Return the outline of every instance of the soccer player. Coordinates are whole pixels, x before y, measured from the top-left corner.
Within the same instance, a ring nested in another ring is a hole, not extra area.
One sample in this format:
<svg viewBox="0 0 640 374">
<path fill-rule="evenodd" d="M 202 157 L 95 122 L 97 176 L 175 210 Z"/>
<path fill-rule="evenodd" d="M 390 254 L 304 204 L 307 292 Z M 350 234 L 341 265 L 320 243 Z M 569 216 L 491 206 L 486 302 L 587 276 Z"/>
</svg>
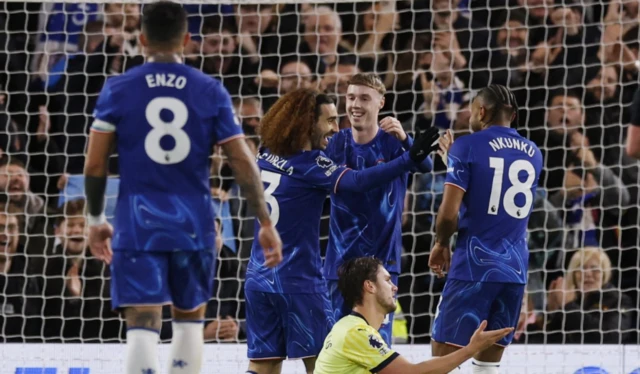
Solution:
<svg viewBox="0 0 640 374">
<path fill-rule="evenodd" d="M 514 328 L 505 328 L 495 331 L 484 331 L 488 322 L 482 321 L 465 347 L 444 357 L 436 358 L 416 364 L 412 364 L 390 348 L 383 340 L 378 330 L 386 315 L 396 309 L 395 298 L 397 287 L 391 280 L 392 276 L 384 267 L 381 261 L 372 257 L 363 257 L 350 260 L 344 263 L 339 270 L 339 288 L 345 300 L 345 305 L 349 305 L 352 309 L 351 313 L 335 324 L 325 341 L 317 361 L 315 374 L 347 373 L 352 374 L 377 373 L 384 374 L 446 374 L 470 358 L 476 353 L 488 347 L 511 332 Z"/>
<path fill-rule="evenodd" d="M 324 274 L 328 281 L 330 298 L 336 321 L 351 311 L 343 305 L 342 297 L 338 289 L 337 270 L 342 263 L 348 259 L 365 256 L 373 256 L 381 260 L 396 284 L 400 273 L 402 245 L 401 240 L 402 217 L 409 170 L 391 181 L 362 193 L 356 192 L 333 195 L 331 199 L 330 232 L 324 268 Z M 344 165 L 355 170 L 362 170 L 383 163 L 388 163 L 401 156 L 412 144 L 412 140 L 405 132 L 397 119 L 388 117 L 378 121 L 379 112 L 384 105 L 385 86 L 375 74 L 355 74 L 350 81 L 346 97 L 346 110 L 352 128 L 342 130 L 331 139 L 326 151 L 329 158 L 338 165 Z M 381 333 L 386 343 L 391 344 L 393 312 L 383 322 Z M 432 162 L 428 157 L 423 163 L 414 169 L 426 172 L 432 170 Z"/>
<path fill-rule="evenodd" d="M 247 332 L 248 356 L 251 360 L 248 373 L 267 374 L 279 373 L 282 359 L 303 358 L 308 374 L 313 372 L 315 358 L 322 347 L 322 343 L 334 322 L 321 265 L 319 230 L 323 204 L 328 193 L 338 195 L 369 190 L 395 179 L 420 164 L 438 145 L 432 145 L 439 137 L 436 129 L 429 130 L 419 137 L 410 149 L 400 154 L 391 162 L 361 171 L 355 171 L 335 164 L 323 153 L 329 138 L 337 132 L 337 109 L 332 99 L 311 89 L 298 89 L 281 97 L 264 116 L 260 131 L 264 147 L 258 152 L 258 163 L 265 186 L 266 200 L 270 208 L 271 221 L 282 235 L 284 261 L 273 270 L 264 266 L 263 247 L 255 240 L 246 276 L 245 293 L 247 308 Z"/>
<path fill-rule="evenodd" d="M 479 320 L 487 320 L 490 330 L 516 326 L 526 285 L 528 260 L 527 227 L 542 166 L 542 154 L 534 143 L 522 137 L 510 125 L 517 117 L 517 104 L 513 94 L 502 85 L 492 85 L 483 89 L 472 102 L 470 124 L 474 133 L 456 139 L 448 153 L 448 166 L 442 202 L 437 215 L 435 244 L 430 255 L 429 266 L 441 278 L 448 270 L 448 278 L 438 306 L 432 329 L 432 351 L 434 356 L 443 356 L 468 344 Z M 492 346 L 476 355 L 473 362 L 473 373 L 496 374 L 505 347 L 511 342 L 513 334 L 509 334 Z M 450 238 L 458 230 L 455 250 L 451 261 Z"/>
<path fill-rule="evenodd" d="M 281 243 L 278 234 L 270 220 L 257 167 L 235 120 L 229 95 L 219 82 L 182 63 L 180 55 L 190 39 L 187 30 L 187 16 L 181 5 L 165 1 L 145 5 L 140 40 L 145 49 L 146 63 L 106 82 L 96 105 L 85 166 L 85 187 L 90 225 L 89 242 L 93 255 L 111 264 L 112 307 L 123 311 L 127 326 L 127 353 L 124 374 L 159 373 L 157 351 L 162 305 L 172 303 L 173 339 L 169 361 L 169 373 L 200 374 L 203 346 L 203 322 L 206 304 L 212 295 L 215 264 L 215 245 L 214 213 L 209 188 L 209 158 L 215 143 L 222 147 L 249 202 L 254 207 L 261 226 L 257 237 L 265 251 L 266 266 L 275 266 L 281 259 Z M 103 211 L 108 159 L 114 147 L 120 157 L 119 172 L 121 180 L 113 229 L 106 221 Z M 109 246 L 113 235 L 113 252 Z"/>
</svg>

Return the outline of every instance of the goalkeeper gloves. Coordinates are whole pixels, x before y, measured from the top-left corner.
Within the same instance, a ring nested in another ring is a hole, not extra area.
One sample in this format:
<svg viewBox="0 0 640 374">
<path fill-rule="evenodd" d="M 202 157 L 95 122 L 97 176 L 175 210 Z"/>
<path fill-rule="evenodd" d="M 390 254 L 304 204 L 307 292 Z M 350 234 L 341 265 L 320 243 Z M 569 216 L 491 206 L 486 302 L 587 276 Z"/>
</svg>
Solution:
<svg viewBox="0 0 640 374">
<path fill-rule="evenodd" d="M 432 152 L 439 148 L 437 141 L 439 137 L 439 130 L 435 127 L 431 127 L 418 135 L 409 151 L 409 156 L 414 162 L 418 163 L 422 163 L 428 156 Z"/>
</svg>

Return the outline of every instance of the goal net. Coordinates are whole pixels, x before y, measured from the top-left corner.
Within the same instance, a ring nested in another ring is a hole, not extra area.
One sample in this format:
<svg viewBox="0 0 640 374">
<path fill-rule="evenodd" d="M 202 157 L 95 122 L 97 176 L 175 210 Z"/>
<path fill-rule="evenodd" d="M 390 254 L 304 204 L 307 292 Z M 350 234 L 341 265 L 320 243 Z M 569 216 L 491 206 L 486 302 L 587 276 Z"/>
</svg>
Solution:
<svg viewBox="0 0 640 374">
<path fill-rule="evenodd" d="M 508 373 L 630 373 L 640 367 L 638 324 L 639 261 L 638 162 L 626 153 L 625 144 L 638 83 L 640 10 L 636 0 L 460 0 L 345 2 L 185 1 L 192 40 L 185 48 L 184 62 L 220 80 L 230 93 L 249 145 L 257 149 L 260 118 L 281 95 L 298 87 L 314 87 L 336 96 L 340 129 L 351 127 L 344 108 L 349 78 L 360 71 L 377 73 L 387 89 L 381 117 L 395 116 L 409 135 L 432 126 L 460 137 L 469 134 L 470 100 L 489 83 L 510 87 L 519 105 L 517 130 L 543 150 L 544 167 L 529 223 L 529 278 L 513 346 L 508 349 L 502 366 Z M 0 332 L 1 373 L 114 373 L 123 361 L 124 321 L 110 310 L 109 268 L 91 256 L 86 247 L 82 173 L 92 113 L 105 80 L 144 63 L 143 50 L 137 40 L 143 6 L 136 2 L 113 3 L 47 2 L 2 2 L 0 17 L 0 65 L 0 204 Z M 243 372 L 246 368 L 246 331 L 243 283 L 253 238 L 253 216 L 223 156 L 214 154 L 211 187 L 218 214 L 221 237 L 215 294 L 208 306 L 205 336 L 209 342 L 204 372 Z M 427 266 L 433 243 L 436 213 L 441 202 L 447 165 L 437 158 L 432 172 L 411 175 L 403 216 L 403 252 L 394 327 L 394 347 L 414 361 L 428 359 L 431 327 L 445 279 L 437 279 Z M 119 186 L 118 163 L 126 161 L 111 158 L 106 213 L 112 218 Z M 328 203 L 321 224 L 323 256 L 328 236 Z M 171 339 L 170 313 L 167 308 L 161 338 L 165 342 Z M 302 369 L 300 362 L 285 364 L 285 373 Z"/>
</svg>

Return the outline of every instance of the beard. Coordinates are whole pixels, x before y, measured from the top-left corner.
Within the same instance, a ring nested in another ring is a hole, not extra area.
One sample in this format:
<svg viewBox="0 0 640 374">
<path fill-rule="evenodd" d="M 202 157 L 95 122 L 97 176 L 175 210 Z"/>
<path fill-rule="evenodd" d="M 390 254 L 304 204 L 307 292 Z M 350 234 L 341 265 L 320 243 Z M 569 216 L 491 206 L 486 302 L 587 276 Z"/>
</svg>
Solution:
<svg viewBox="0 0 640 374">
<path fill-rule="evenodd" d="M 384 298 L 378 295 L 377 300 L 378 304 L 382 306 L 387 314 L 394 312 L 396 309 L 395 299 L 394 298 L 393 302 L 389 302 L 387 298 Z"/>
</svg>

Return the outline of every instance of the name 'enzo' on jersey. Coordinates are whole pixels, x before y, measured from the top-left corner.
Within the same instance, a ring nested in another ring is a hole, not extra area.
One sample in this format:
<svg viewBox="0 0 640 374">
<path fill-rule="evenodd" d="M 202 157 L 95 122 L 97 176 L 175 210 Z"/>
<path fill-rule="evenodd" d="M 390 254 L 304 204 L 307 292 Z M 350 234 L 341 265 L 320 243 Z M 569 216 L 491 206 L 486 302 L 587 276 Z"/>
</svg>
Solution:
<svg viewBox="0 0 640 374">
<path fill-rule="evenodd" d="M 173 88 L 182 89 L 186 86 L 187 80 L 184 76 L 177 76 L 174 74 L 157 73 L 155 74 L 149 74 L 145 75 L 145 79 L 149 88 L 162 87 L 168 87 Z"/>
</svg>

